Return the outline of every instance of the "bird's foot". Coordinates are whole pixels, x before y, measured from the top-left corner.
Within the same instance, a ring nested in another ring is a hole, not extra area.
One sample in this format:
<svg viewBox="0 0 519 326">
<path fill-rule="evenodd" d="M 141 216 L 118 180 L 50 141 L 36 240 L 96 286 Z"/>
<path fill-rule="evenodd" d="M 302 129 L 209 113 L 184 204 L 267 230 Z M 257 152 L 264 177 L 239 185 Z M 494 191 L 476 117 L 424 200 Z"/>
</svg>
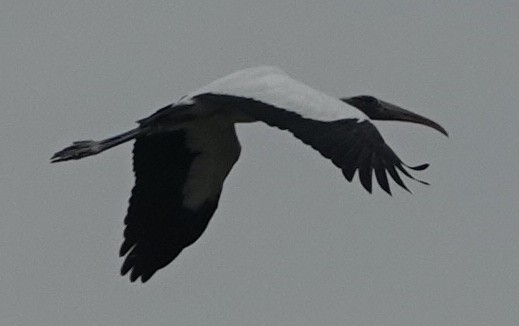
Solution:
<svg viewBox="0 0 519 326">
<path fill-rule="evenodd" d="M 79 141 L 73 142 L 73 144 L 54 154 L 51 158 L 51 163 L 61 162 L 63 161 L 80 159 L 89 156 L 94 155 L 100 152 L 101 147 L 99 142 L 91 140 L 85 141 Z"/>
</svg>

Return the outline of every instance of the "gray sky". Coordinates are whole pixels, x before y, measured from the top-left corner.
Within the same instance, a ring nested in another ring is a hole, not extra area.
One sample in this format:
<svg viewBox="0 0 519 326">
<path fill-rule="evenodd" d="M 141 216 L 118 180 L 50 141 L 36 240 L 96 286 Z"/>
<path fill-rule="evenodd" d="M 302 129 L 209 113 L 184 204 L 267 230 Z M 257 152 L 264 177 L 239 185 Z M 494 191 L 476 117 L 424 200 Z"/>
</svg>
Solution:
<svg viewBox="0 0 519 326">
<path fill-rule="evenodd" d="M 0 325 L 517 325 L 519 318 L 519 145 L 517 96 L 519 83 L 519 3 L 515 1 L 220 1 L 0 1 L 0 106 L 1 110 L 0 209 Z M 378 123 L 381 132 L 400 157 L 410 164 L 431 163 L 430 169 L 418 175 L 433 184 L 428 187 L 409 182 L 413 195 L 396 189 L 392 198 L 378 188 L 369 196 L 357 180 L 350 184 L 331 163 L 287 133 L 257 123 L 237 127 L 244 151 L 226 182 L 218 210 L 203 237 L 145 285 L 132 283 L 118 274 L 121 261 L 116 254 L 122 240 L 123 220 L 133 182 L 130 145 L 121 146 L 97 157 L 68 164 L 48 165 L 49 156 L 74 140 L 106 137 L 134 126 L 134 122 L 192 90 L 233 71 L 261 64 L 278 65 L 295 78 L 335 96 L 373 94 L 436 120 L 452 134 L 449 139 L 430 129 L 402 123 Z"/>
</svg>

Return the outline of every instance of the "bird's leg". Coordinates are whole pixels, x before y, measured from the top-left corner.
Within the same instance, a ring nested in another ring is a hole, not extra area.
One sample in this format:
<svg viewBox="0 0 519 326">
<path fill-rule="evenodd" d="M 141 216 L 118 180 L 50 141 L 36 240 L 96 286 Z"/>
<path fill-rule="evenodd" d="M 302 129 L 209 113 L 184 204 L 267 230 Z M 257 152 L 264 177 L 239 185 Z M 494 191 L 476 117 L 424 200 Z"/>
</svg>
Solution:
<svg viewBox="0 0 519 326">
<path fill-rule="evenodd" d="M 51 158 L 51 163 L 53 163 L 71 160 L 77 160 L 89 156 L 95 155 L 108 149 L 133 139 L 145 133 L 145 130 L 139 127 L 124 133 L 99 141 L 90 140 L 73 142 L 73 144 L 54 154 Z"/>
</svg>

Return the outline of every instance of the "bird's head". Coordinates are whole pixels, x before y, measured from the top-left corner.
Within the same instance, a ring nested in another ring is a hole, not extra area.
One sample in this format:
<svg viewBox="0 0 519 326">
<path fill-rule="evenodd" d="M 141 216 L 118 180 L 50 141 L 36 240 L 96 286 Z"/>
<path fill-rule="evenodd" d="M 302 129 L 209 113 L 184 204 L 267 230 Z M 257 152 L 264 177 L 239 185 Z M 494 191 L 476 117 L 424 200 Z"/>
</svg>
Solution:
<svg viewBox="0 0 519 326">
<path fill-rule="evenodd" d="M 398 106 L 378 99 L 372 96 L 362 95 L 348 98 L 342 98 L 341 100 L 355 107 L 367 115 L 370 119 L 377 120 L 390 120 L 405 121 L 425 125 L 437 130 L 447 136 L 449 135 L 446 130 L 434 121 L 417 114 L 404 109 Z"/>
</svg>

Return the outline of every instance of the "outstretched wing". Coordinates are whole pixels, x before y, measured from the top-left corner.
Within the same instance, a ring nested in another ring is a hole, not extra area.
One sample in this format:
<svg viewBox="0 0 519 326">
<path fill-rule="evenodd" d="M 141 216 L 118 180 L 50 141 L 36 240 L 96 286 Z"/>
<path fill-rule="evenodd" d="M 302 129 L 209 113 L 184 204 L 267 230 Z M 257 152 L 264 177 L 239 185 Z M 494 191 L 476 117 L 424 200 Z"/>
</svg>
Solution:
<svg viewBox="0 0 519 326">
<path fill-rule="evenodd" d="M 130 273 L 131 282 L 141 277 L 142 282 L 146 282 L 155 272 L 169 264 L 183 249 L 196 241 L 205 230 L 217 206 L 224 180 L 239 155 L 240 148 L 232 125 L 226 127 L 206 125 L 195 125 L 190 128 L 137 138 L 133 151 L 135 182 L 125 223 L 124 240 L 119 254 L 126 257 L 121 269 L 122 275 Z"/>
<path fill-rule="evenodd" d="M 323 121 L 333 121 L 346 118 L 364 119 L 368 117 L 356 108 L 290 77 L 280 69 L 275 67 L 261 66 L 239 71 L 214 81 L 184 97 L 177 105 L 187 105 L 192 104 L 192 100 L 203 94 L 212 94 L 227 95 L 244 98 L 252 99 L 280 108 L 297 113 L 305 118 Z"/>
<path fill-rule="evenodd" d="M 331 159 L 334 164 L 340 168 L 348 181 L 352 181 L 354 174 L 358 170 L 359 178 L 363 186 L 368 192 L 372 192 L 372 180 L 373 170 L 379 184 L 384 191 L 391 194 L 387 173 L 392 177 L 397 184 L 409 191 L 400 176 L 397 170 L 410 178 L 422 183 L 426 183 L 413 177 L 406 169 L 421 170 L 427 168 L 427 164 L 414 167 L 406 166 L 387 144 L 373 124 L 368 120 L 360 120 L 355 118 L 330 121 L 321 121 L 316 118 L 304 118 L 299 111 L 291 111 L 254 99 L 231 95 L 206 93 L 195 96 L 195 100 L 240 111 L 252 118 L 266 123 L 271 126 L 290 131 L 295 136 L 318 151 L 325 157 Z"/>
</svg>

